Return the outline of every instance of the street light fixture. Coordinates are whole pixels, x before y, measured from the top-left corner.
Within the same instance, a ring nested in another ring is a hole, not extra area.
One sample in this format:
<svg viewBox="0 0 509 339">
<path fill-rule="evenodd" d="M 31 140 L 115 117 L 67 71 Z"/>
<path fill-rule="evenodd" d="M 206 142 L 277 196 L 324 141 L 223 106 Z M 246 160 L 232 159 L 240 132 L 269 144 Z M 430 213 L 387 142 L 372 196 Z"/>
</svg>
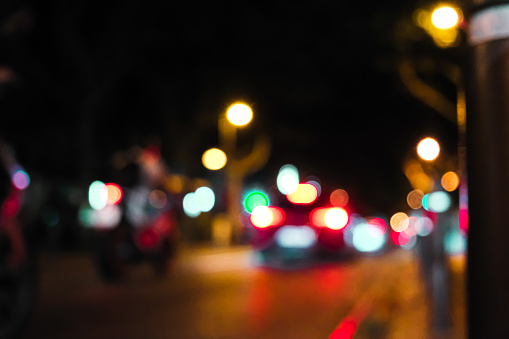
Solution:
<svg viewBox="0 0 509 339">
<path fill-rule="evenodd" d="M 223 230 L 217 232 L 213 229 L 213 234 L 217 234 L 220 238 L 214 240 L 224 244 L 230 244 L 231 241 L 235 242 L 240 240 L 240 233 L 241 229 L 240 220 L 241 210 L 240 206 L 242 185 L 245 176 L 260 169 L 267 161 L 270 153 L 270 142 L 266 137 L 260 136 L 256 139 L 251 152 L 247 155 L 240 157 L 236 154 L 237 148 L 237 130 L 241 127 L 245 126 L 250 123 L 253 118 L 253 113 L 251 108 L 247 104 L 240 102 L 236 102 L 227 108 L 225 113 L 219 115 L 218 126 L 221 149 L 224 153 L 225 159 L 224 169 L 227 198 L 226 214 L 222 220 L 216 224 Z"/>
<path fill-rule="evenodd" d="M 437 141 L 430 137 L 428 137 L 420 141 L 417 147 L 417 152 L 420 158 L 427 161 L 431 161 L 435 160 L 438 156 L 440 152 L 440 147 Z"/>
<path fill-rule="evenodd" d="M 221 150 L 217 148 L 212 148 L 203 153 L 202 162 L 205 167 L 210 170 L 218 170 L 224 167 L 227 161 L 227 157 L 225 153 Z"/>
<path fill-rule="evenodd" d="M 434 26 L 440 29 L 448 29 L 456 26 L 459 20 L 459 15 L 457 11 L 450 6 L 441 6 L 433 11 L 431 17 L 431 21 Z"/>
<path fill-rule="evenodd" d="M 252 109 L 247 105 L 243 103 L 239 102 L 230 106 L 227 111 L 227 118 L 230 123 L 238 127 L 247 125 L 252 119 L 253 115 Z"/>
<path fill-rule="evenodd" d="M 428 33 L 432 38 L 437 46 L 441 48 L 446 48 L 458 46 L 460 42 L 460 28 L 463 16 L 461 10 L 452 6 L 443 4 L 431 10 L 422 8 L 417 10 L 415 17 L 416 23 Z"/>
</svg>

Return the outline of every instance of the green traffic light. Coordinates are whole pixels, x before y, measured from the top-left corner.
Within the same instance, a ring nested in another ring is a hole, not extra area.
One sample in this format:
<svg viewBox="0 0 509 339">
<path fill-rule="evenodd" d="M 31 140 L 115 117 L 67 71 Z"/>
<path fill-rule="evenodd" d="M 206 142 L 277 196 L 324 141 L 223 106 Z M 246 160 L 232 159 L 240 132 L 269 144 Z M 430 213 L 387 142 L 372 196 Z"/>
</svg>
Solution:
<svg viewBox="0 0 509 339">
<path fill-rule="evenodd" d="M 267 196 L 262 192 L 257 191 L 251 193 L 247 195 L 244 202 L 246 210 L 250 213 L 252 212 L 255 207 L 260 206 L 269 206 L 269 200 Z"/>
</svg>

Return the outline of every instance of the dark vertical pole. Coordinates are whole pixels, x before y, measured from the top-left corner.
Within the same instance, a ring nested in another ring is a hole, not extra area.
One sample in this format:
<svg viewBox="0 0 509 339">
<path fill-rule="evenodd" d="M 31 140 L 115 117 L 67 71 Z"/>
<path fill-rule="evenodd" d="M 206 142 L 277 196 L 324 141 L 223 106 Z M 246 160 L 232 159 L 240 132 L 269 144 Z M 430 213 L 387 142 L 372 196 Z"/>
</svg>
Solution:
<svg viewBox="0 0 509 339">
<path fill-rule="evenodd" d="M 467 159 L 469 212 L 467 282 L 468 328 L 469 338 L 509 338 L 509 322 L 507 318 L 509 314 L 509 4 L 487 0 L 477 0 L 470 3 L 474 6 L 468 14 L 470 67 L 466 72 L 467 84 Z"/>
</svg>

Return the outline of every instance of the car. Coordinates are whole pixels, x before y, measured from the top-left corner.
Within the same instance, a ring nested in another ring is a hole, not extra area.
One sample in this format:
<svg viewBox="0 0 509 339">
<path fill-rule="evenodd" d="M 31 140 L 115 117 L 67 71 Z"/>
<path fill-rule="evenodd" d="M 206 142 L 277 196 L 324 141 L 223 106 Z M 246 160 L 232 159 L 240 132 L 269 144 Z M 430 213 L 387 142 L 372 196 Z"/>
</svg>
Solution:
<svg viewBox="0 0 509 339">
<path fill-rule="evenodd" d="M 273 194 L 270 198 L 261 190 L 254 190 L 246 194 L 245 202 L 246 208 L 245 225 L 250 243 L 259 255 L 261 262 L 278 262 L 282 263 L 299 262 L 313 262 L 318 259 L 334 257 L 347 254 L 349 249 L 345 243 L 344 232 L 349 222 L 350 215 L 345 206 L 345 198 L 341 203 L 334 199 L 337 194 L 337 190 L 330 192 L 323 192 L 317 181 L 310 180 L 299 183 L 295 191 L 290 194 Z"/>
</svg>

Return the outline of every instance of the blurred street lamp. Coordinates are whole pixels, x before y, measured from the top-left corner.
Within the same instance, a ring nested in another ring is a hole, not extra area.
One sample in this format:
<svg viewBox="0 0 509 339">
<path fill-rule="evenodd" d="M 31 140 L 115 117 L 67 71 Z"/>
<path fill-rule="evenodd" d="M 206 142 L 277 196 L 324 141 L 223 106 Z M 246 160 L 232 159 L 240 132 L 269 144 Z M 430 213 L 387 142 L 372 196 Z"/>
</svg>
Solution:
<svg viewBox="0 0 509 339">
<path fill-rule="evenodd" d="M 243 126 L 247 125 L 251 121 L 253 117 L 253 113 L 251 108 L 247 105 L 243 103 L 235 103 L 228 108 L 227 113 L 227 118 L 230 123 L 236 126 Z"/>
<path fill-rule="evenodd" d="M 229 106 L 225 114 L 220 115 L 218 124 L 220 141 L 222 148 L 225 153 L 227 158 L 233 157 L 236 149 L 237 130 L 239 127 L 243 127 L 249 124 L 253 117 L 252 109 L 246 104 L 241 102 L 237 102 Z"/>
<path fill-rule="evenodd" d="M 440 147 L 438 143 L 435 139 L 428 137 L 420 141 L 417 147 L 417 152 L 420 158 L 426 161 L 431 161 L 435 160 L 438 156 L 440 152 Z"/>
<path fill-rule="evenodd" d="M 446 48 L 458 46 L 460 42 L 460 24 L 462 21 L 463 16 L 460 9 L 449 5 L 440 5 L 432 10 L 422 8 L 417 11 L 417 15 L 415 16 L 417 24 L 429 34 L 439 48 Z"/>
<path fill-rule="evenodd" d="M 458 12 L 450 6 L 441 6 L 434 10 L 431 16 L 431 21 L 434 26 L 440 29 L 448 29 L 453 27 L 457 25 L 459 18 Z"/>
<path fill-rule="evenodd" d="M 215 224 L 220 225 L 221 229 L 220 233 L 213 229 L 213 234 L 221 234 L 222 238 L 227 237 L 230 239 L 214 239 L 217 243 L 228 244 L 239 241 L 241 228 L 240 222 L 241 210 L 241 195 L 244 179 L 247 175 L 256 171 L 262 167 L 267 161 L 269 157 L 271 145 L 268 139 L 262 136 L 256 139 L 251 152 L 242 158 L 237 155 L 237 130 L 249 124 L 253 118 L 253 113 L 251 107 L 244 103 L 237 102 L 228 107 L 225 113 L 220 115 L 218 122 L 219 139 L 225 162 L 224 167 L 226 179 L 226 191 L 227 195 L 226 204 L 226 215 L 221 222 Z M 215 154 L 220 154 L 216 150 Z M 224 168 L 222 166 L 215 169 Z M 204 166 L 207 166 L 204 160 Z"/>
<path fill-rule="evenodd" d="M 221 150 L 216 148 L 212 148 L 206 151 L 205 151 L 202 157 L 202 162 L 205 167 L 210 170 L 218 170 L 224 167 L 227 162 L 227 157 L 225 153 Z"/>
</svg>

